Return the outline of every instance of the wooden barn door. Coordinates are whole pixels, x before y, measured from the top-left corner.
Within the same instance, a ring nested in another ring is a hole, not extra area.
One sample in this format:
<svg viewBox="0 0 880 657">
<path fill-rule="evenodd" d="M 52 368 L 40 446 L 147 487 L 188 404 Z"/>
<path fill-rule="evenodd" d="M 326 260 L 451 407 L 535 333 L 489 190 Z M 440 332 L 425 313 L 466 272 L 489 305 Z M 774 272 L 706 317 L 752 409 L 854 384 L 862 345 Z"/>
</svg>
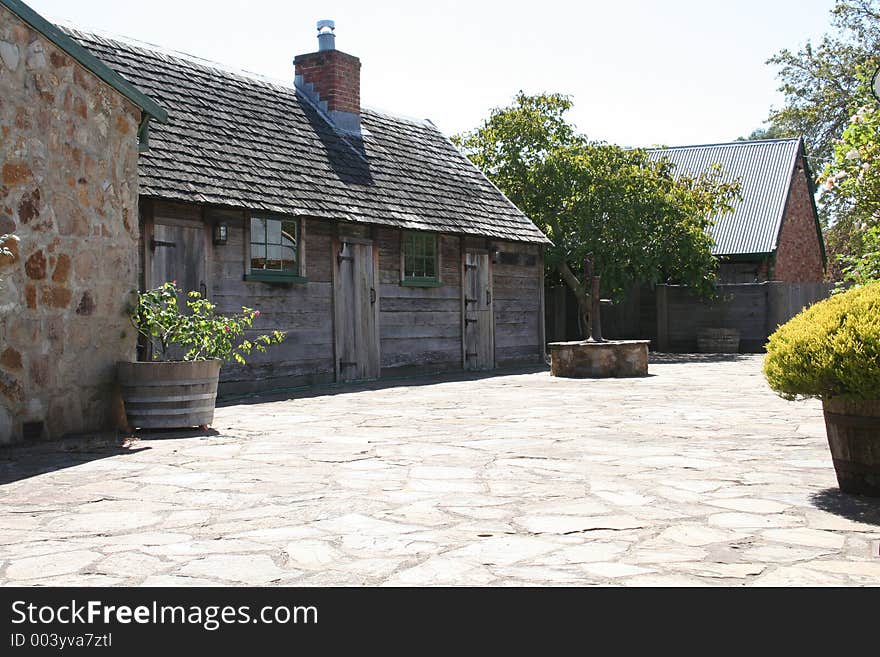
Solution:
<svg viewBox="0 0 880 657">
<path fill-rule="evenodd" d="M 378 378 L 380 371 L 378 319 L 379 301 L 374 248 L 371 240 L 342 237 L 339 243 L 336 260 L 334 299 L 335 333 L 337 380 L 343 382 Z"/>
<path fill-rule="evenodd" d="M 158 223 L 162 220 L 157 218 L 153 226 L 152 237 L 149 243 L 150 262 L 148 287 L 154 288 L 166 282 L 177 281 L 177 287 L 185 293 L 198 290 L 203 296 L 207 295 L 206 283 L 207 279 L 206 272 L 207 268 L 205 228 L 203 224 L 177 223 L 172 224 Z M 185 296 L 179 301 L 182 305 L 186 300 Z"/>
<path fill-rule="evenodd" d="M 166 220 L 156 217 L 152 226 L 152 235 L 147 245 L 149 254 L 148 278 L 145 282 L 148 288 L 155 288 L 166 282 L 176 281 L 178 289 L 182 291 L 178 296 L 178 307 L 184 312 L 189 312 L 186 305 L 189 291 L 199 291 L 205 298 L 207 294 L 207 262 L 206 227 L 200 222 L 192 222 L 181 220 Z M 181 347 L 171 346 L 166 358 L 179 359 L 183 357 L 187 350 Z M 151 357 L 148 350 L 144 357 Z"/>
<path fill-rule="evenodd" d="M 465 251 L 463 284 L 464 288 L 464 309 L 463 346 L 465 370 L 486 370 L 494 368 L 494 328 L 492 280 L 488 253 L 475 251 Z"/>
</svg>

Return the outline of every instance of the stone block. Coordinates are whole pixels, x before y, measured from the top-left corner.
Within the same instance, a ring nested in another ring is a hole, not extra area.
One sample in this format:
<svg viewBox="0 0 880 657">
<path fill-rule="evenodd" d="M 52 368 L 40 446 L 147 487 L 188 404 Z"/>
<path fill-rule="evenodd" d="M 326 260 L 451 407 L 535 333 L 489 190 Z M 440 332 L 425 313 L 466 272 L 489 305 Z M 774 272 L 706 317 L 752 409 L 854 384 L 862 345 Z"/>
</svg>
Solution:
<svg viewBox="0 0 880 657">
<path fill-rule="evenodd" d="M 18 206 L 18 211 L 19 219 L 22 224 L 27 224 L 33 220 L 40 217 L 41 203 L 41 196 L 40 191 L 37 187 L 30 192 L 23 193 Z"/>
<path fill-rule="evenodd" d="M 99 271 L 98 261 L 95 253 L 91 250 L 83 249 L 74 256 L 74 270 L 76 278 L 81 284 L 89 284 L 93 282 Z"/>
<path fill-rule="evenodd" d="M 49 388 L 51 375 L 49 354 L 33 354 L 30 356 L 29 371 L 30 379 L 35 388 L 42 389 Z"/>
<path fill-rule="evenodd" d="M 646 376 L 648 372 L 648 349 L 649 341 L 641 340 L 627 340 L 623 341 L 548 343 L 551 359 L 551 375 L 569 378 L 605 378 Z"/>
<path fill-rule="evenodd" d="M 39 337 L 40 331 L 40 324 L 39 320 L 21 316 L 22 315 L 14 315 L 9 318 L 7 326 L 7 339 L 9 344 L 22 351 L 29 351 L 33 349 Z"/>
<path fill-rule="evenodd" d="M 49 342 L 49 347 L 51 352 L 58 355 L 63 354 L 66 341 L 65 328 L 65 318 L 56 314 L 44 317 L 42 331 L 44 336 Z"/>
<path fill-rule="evenodd" d="M 14 163 L 6 162 L 2 168 L 2 176 L 3 184 L 9 186 L 19 185 L 32 179 L 33 173 L 29 166 L 23 163 Z"/>
<path fill-rule="evenodd" d="M 9 251 L 10 255 L 0 255 L 0 269 L 13 264 L 19 260 L 19 240 L 11 239 L 3 242 L 3 247 Z M 0 234 L 6 234 L 1 231 L 0 229 Z M 14 229 L 14 223 L 12 227 Z"/>
<path fill-rule="evenodd" d="M 20 52 L 18 46 L 15 44 L 4 41 L 0 41 L 0 59 L 6 67 L 8 69 L 13 72 L 17 70 L 20 59 Z"/>
<path fill-rule="evenodd" d="M 88 291 L 83 293 L 76 310 L 76 315 L 81 315 L 88 316 L 93 314 L 96 308 L 96 304 L 92 294 Z"/>
<path fill-rule="evenodd" d="M 0 365 L 10 370 L 22 370 L 22 357 L 20 352 L 8 346 L 0 355 Z"/>
<path fill-rule="evenodd" d="M 61 286 L 51 286 L 45 285 L 40 288 L 40 303 L 45 306 L 56 309 L 63 309 L 68 307 L 71 301 L 72 293 L 69 288 Z"/>
<path fill-rule="evenodd" d="M 47 263 L 45 255 L 40 249 L 29 256 L 25 264 L 25 270 L 28 277 L 33 280 L 42 280 L 46 278 L 47 272 Z"/>
<path fill-rule="evenodd" d="M 24 399 L 24 392 L 20 381 L 7 373 L 0 371 L 0 396 L 4 397 L 8 400 L 15 403 L 21 403 Z"/>
<path fill-rule="evenodd" d="M 68 281 L 71 267 L 71 258 L 66 254 L 59 254 L 52 277 L 53 282 L 61 283 L 65 283 Z"/>
<path fill-rule="evenodd" d="M 13 440 L 13 435 L 14 425 L 11 413 L 2 405 L 0 405 L 0 445 L 10 444 Z"/>
</svg>

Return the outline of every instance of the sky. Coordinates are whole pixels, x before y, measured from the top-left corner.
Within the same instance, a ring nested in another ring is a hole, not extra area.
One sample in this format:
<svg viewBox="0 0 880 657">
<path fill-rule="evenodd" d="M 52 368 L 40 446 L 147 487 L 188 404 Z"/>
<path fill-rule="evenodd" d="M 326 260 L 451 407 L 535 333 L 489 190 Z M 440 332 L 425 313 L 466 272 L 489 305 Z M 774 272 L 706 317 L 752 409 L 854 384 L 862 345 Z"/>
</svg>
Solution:
<svg viewBox="0 0 880 657">
<path fill-rule="evenodd" d="M 116 0 L 25 0 L 43 16 L 96 31 L 129 37 L 291 83 L 293 56 L 317 50 L 315 21 L 326 18 L 336 21 L 337 48 L 361 58 L 361 105 L 411 117 L 429 118 L 448 135 L 476 128 L 493 108 L 508 105 L 516 93 L 561 92 L 573 97 L 572 121 L 591 138 L 629 146 L 704 144 L 730 141 L 762 126 L 771 108 L 783 104 L 775 68 L 764 62 L 781 48 L 795 49 L 829 31 L 832 0 L 652 0 L 580 1 L 545 0 L 394 2 L 367 0 L 292 1 L 288 0 L 150 0 L 144 3 Z"/>
</svg>

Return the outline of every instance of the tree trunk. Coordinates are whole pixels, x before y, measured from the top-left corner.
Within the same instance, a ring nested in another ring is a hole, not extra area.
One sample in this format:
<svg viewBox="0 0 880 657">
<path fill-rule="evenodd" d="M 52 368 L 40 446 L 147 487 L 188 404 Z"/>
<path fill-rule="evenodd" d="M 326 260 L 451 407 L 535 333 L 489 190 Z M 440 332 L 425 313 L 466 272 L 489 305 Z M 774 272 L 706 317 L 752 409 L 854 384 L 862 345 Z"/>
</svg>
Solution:
<svg viewBox="0 0 880 657">
<path fill-rule="evenodd" d="M 558 270 L 567 286 L 573 293 L 578 303 L 578 322 L 581 335 L 585 340 L 589 336 L 590 316 L 590 295 L 586 287 L 577 278 L 563 259 L 558 266 Z"/>
</svg>

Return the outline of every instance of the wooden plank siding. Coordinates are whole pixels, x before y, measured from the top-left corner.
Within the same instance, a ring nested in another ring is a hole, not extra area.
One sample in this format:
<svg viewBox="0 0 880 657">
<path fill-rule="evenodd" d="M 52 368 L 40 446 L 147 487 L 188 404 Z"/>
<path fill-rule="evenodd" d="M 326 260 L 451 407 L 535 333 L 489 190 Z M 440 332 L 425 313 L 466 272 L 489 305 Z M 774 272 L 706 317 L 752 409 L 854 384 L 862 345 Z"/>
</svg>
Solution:
<svg viewBox="0 0 880 657">
<path fill-rule="evenodd" d="M 456 236 L 440 236 L 440 287 L 412 287 L 401 285 L 401 230 L 380 228 L 378 232 L 380 283 L 380 335 L 383 376 L 406 376 L 411 374 L 457 370 L 462 368 L 461 346 L 462 342 L 461 311 L 460 239 Z"/>
<path fill-rule="evenodd" d="M 245 367 L 226 362 L 221 370 L 221 394 L 234 395 L 265 389 L 306 386 L 334 381 L 334 341 L 332 303 L 332 253 L 333 225 L 327 221 L 306 220 L 304 252 L 308 254 L 304 273 L 309 283 L 269 283 L 243 280 L 247 253 L 245 213 L 240 211 L 216 210 L 212 208 L 206 212 L 209 231 L 215 221 L 226 220 L 228 227 L 228 244 L 213 247 L 214 254 L 209 296 L 221 312 L 237 312 L 244 306 L 259 309 L 261 314 L 255 323 L 255 329 L 247 334 L 251 337 L 274 330 L 286 331 L 288 337 L 279 345 L 275 345 L 265 354 L 253 352 Z"/>
<path fill-rule="evenodd" d="M 531 244 L 507 242 L 498 242 L 498 252 L 493 269 L 495 327 L 495 360 L 497 368 L 519 363 L 540 363 L 544 352 L 543 335 L 544 331 L 543 288 L 543 260 L 541 247 Z"/>
<path fill-rule="evenodd" d="M 318 219 L 304 219 L 301 226 L 305 267 L 300 272 L 308 281 L 300 283 L 271 283 L 243 280 L 247 265 L 249 215 L 247 211 L 158 202 L 141 219 L 146 232 L 156 216 L 189 219 L 200 216 L 204 222 L 208 252 L 208 296 L 221 312 L 237 312 L 244 306 L 261 310 L 250 337 L 274 330 L 287 331 L 287 339 L 264 354 L 253 352 L 245 367 L 226 362 L 221 370 L 220 394 L 226 396 L 327 383 L 337 380 L 334 348 L 334 263 L 341 233 L 351 233 L 357 226 Z M 381 377 L 400 377 L 463 370 L 462 309 L 462 261 L 465 248 L 486 248 L 488 240 L 450 235 L 439 235 L 440 285 L 432 288 L 401 285 L 402 230 L 375 226 L 369 231 L 378 257 L 378 297 Z M 491 267 L 496 366 L 540 362 L 543 351 L 542 292 L 543 257 L 540 245 L 495 241 L 499 251 Z M 214 225 L 222 220 L 228 226 L 227 244 L 215 245 L 211 237 Z"/>
</svg>

